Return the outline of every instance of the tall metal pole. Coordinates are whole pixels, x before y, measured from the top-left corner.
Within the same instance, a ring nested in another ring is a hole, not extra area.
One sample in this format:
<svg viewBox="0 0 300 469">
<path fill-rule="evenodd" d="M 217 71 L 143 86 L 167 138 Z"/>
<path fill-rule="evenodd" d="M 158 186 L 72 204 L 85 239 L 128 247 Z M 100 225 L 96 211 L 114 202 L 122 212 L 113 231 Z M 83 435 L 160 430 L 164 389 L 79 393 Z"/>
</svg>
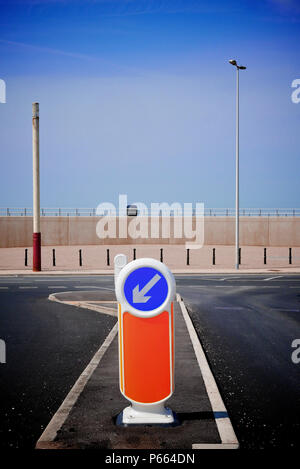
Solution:
<svg viewBox="0 0 300 469">
<path fill-rule="evenodd" d="M 235 252 L 236 269 L 239 270 L 239 70 L 245 70 L 247 67 L 238 65 L 235 59 L 232 59 L 228 61 L 231 65 L 235 66 L 237 71 L 236 90 L 236 209 L 235 232 L 235 246 L 236 254 Z"/>
<path fill-rule="evenodd" d="M 236 215 L 235 226 L 236 258 L 236 269 L 239 270 L 239 67 L 236 67 L 237 72 L 236 95 Z"/>
<path fill-rule="evenodd" d="M 40 189 L 39 166 L 39 103 L 36 102 L 32 104 L 32 134 L 33 156 L 33 271 L 41 271 L 41 243 L 40 220 Z"/>
</svg>

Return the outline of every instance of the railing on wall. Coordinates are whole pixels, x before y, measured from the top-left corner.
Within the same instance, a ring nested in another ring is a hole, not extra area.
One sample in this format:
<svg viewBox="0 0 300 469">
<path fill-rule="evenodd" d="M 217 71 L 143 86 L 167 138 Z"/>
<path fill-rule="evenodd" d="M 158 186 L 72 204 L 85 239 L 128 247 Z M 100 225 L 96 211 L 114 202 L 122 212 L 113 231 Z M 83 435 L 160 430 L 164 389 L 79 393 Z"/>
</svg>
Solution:
<svg viewBox="0 0 300 469">
<path fill-rule="evenodd" d="M 116 215 L 117 213 L 112 210 L 106 210 L 102 213 L 98 212 L 96 208 L 41 208 L 40 212 L 41 216 L 70 216 L 74 217 L 79 216 L 87 216 Z M 300 217 L 300 208 L 242 208 L 238 211 L 240 216 L 267 217 Z M 33 208 L 0 208 L 0 216 L 33 216 Z M 235 216 L 235 208 L 204 208 L 204 216 L 233 217 Z M 188 211 L 181 212 L 180 210 L 176 209 L 170 211 L 164 210 L 153 215 L 165 215 L 178 216 L 201 215 L 201 212 L 196 212 L 195 209 Z M 139 210 L 139 215 L 149 215 L 151 211 Z"/>
</svg>

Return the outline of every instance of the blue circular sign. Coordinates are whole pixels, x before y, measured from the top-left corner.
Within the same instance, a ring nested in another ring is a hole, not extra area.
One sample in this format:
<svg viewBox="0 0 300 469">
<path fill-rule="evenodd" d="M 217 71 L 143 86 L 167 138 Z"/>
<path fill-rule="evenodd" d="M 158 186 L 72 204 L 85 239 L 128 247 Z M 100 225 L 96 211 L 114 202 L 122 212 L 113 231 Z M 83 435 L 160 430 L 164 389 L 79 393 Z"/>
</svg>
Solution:
<svg viewBox="0 0 300 469">
<path fill-rule="evenodd" d="M 127 278 L 124 284 L 124 294 L 127 301 L 133 308 L 143 311 L 149 311 L 157 309 L 163 304 L 167 297 L 168 293 L 168 284 L 166 279 L 161 272 L 154 268 L 150 267 L 140 267 L 130 273 Z"/>
</svg>

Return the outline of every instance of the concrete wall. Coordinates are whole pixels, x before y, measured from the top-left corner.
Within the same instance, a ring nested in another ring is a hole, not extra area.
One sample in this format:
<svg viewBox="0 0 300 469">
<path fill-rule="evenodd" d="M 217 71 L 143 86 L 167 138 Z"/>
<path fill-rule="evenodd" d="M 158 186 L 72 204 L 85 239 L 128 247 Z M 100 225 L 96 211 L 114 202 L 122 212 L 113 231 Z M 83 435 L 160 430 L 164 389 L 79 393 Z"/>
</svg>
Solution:
<svg viewBox="0 0 300 469">
<path fill-rule="evenodd" d="M 171 226 L 171 236 L 166 238 L 160 236 L 156 238 L 131 238 L 99 239 L 96 233 L 96 227 L 100 217 L 41 217 L 42 245 L 47 246 L 112 245 L 142 245 L 149 244 L 174 245 L 187 243 L 185 238 L 174 238 L 173 234 L 174 230 Z M 284 246 L 293 247 L 300 246 L 300 217 L 240 217 L 240 246 Z M 32 217 L 7 217 L 0 217 L 0 247 L 27 247 L 32 245 Z M 204 245 L 218 245 L 232 246 L 235 242 L 235 217 L 204 217 Z M 154 230 L 161 229 L 162 219 L 156 218 L 153 222 Z M 128 217 L 127 226 L 133 222 L 134 217 Z M 149 229 L 150 233 L 150 220 L 148 219 Z"/>
</svg>

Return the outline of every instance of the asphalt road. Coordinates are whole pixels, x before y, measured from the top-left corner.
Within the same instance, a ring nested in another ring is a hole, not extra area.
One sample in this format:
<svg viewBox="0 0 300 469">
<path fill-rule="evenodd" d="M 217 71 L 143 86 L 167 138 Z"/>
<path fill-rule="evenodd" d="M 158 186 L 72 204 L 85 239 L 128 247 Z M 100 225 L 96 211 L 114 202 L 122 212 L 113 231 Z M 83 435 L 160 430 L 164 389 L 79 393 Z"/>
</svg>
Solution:
<svg viewBox="0 0 300 469">
<path fill-rule="evenodd" d="M 91 311 L 52 302 L 47 299 L 50 292 L 77 289 L 76 287 L 89 285 L 90 281 L 58 277 L 54 278 L 0 277 L 0 338 L 6 342 L 6 364 L 0 364 L 0 448 L 33 448 L 37 440 L 77 379 L 100 346 L 115 323 L 114 318 Z M 99 282 L 98 278 L 94 283 Z"/>
<path fill-rule="evenodd" d="M 294 339 L 300 339 L 300 276 L 294 275 L 244 275 L 177 277 L 177 289 L 184 298 L 216 379 L 242 448 L 300 448 L 300 364 L 293 363 L 291 356 L 294 350 L 291 345 Z"/>
<path fill-rule="evenodd" d="M 300 276 L 294 275 L 221 275 L 176 276 L 177 290 L 183 297 L 189 310 L 228 410 L 241 445 L 246 448 L 291 447 L 299 446 L 300 432 L 300 365 L 292 362 L 292 341 L 300 336 Z M 51 302 L 46 298 L 52 292 L 104 289 L 113 289 L 113 278 L 109 276 L 52 276 L 46 277 L 0 277 L 0 338 L 6 341 L 7 364 L 0 364 L 0 447 L 25 448 L 32 447 L 74 383 L 101 344 L 115 322 L 114 318 L 91 311 Z"/>
</svg>

